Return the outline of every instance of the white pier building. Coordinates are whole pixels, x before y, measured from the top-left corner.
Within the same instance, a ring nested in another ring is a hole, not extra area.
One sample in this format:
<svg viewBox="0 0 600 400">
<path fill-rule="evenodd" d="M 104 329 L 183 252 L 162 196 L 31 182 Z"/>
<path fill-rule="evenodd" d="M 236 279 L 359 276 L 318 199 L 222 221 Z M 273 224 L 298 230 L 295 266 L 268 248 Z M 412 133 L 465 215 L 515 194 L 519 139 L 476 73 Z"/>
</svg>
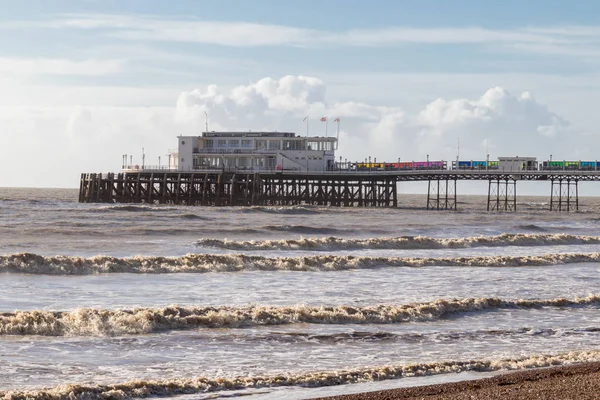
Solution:
<svg viewBox="0 0 600 400">
<path fill-rule="evenodd" d="M 288 132 L 211 132 L 203 132 L 201 136 L 178 136 L 178 151 L 171 153 L 169 169 L 181 171 L 188 171 L 218 169 L 223 170 L 246 170 L 251 171 L 270 170 L 293 171 L 323 171 L 333 169 L 337 144 L 337 139 L 333 137 L 313 137 L 299 136 L 294 133 Z"/>
</svg>

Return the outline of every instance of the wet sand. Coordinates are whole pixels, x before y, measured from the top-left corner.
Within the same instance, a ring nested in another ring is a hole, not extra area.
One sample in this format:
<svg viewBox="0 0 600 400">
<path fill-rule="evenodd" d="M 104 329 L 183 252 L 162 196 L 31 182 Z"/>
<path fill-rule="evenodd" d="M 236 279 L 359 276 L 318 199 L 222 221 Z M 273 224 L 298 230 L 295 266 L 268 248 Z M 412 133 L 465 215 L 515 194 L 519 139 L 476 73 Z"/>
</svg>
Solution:
<svg viewBox="0 0 600 400">
<path fill-rule="evenodd" d="M 399 399 L 454 400 L 476 399 L 480 400 L 495 399 L 511 400 L 516 399 L 526 399 L 595 400 L 600 399 L 600 362 L 569 366 L 538 369 L 508 373 L 485 379 L 389 390 L 348 395 L 321 398 L 317 400 L 395 400 Z"/>
</svg>

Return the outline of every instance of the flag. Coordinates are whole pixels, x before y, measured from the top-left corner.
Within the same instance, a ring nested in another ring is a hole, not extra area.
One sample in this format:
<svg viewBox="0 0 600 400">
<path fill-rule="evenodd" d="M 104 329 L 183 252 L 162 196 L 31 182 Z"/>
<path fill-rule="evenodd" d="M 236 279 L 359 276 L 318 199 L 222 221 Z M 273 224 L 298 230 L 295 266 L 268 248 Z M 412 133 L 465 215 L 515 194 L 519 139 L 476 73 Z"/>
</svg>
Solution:
<svg viewBox="0 0 600 400">
<path fill-rule="evenodd" d="M 303 122 L 307 120 L 308 116 L 304 118 L 303 121 Z"/>
<path fill-rule="evenodd" d="M 340 118 L 339 117 L 335 119 L 334 122 L 338 122 L 339 123 L 340 122 Z"/>
<path fill-rule="evenodd" d="M 321 117 L 320 121 L 322 122 L 326 122 L 327 121 L 327 117 Z"/>
</svg>

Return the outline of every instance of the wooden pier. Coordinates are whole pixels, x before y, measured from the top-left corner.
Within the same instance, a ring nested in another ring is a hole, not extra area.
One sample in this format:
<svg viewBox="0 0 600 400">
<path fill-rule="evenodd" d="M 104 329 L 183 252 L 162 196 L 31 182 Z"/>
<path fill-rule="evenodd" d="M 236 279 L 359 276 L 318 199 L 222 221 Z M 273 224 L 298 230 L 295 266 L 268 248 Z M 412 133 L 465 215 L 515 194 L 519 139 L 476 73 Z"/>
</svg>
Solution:
<svg viewBox="0 0 600 400">
<path fill-rule="evenodd" d="M 312 205 L 358 207 L 397 207 L 397 179 L 392 175 L 326 175 L 267 173 L 232 173 L 228 172 L 214 173 L 139 172 L 135 173 L 81 174 L 79 202 L 86 203 L 138 203 L 217 206 L 288 205 L 308 204 Z"/>
<path fill-rule="evenodd" d="M 428 188 L 426 208 L 432 210 L 457 210 L 457 181 L 479 180 L 488 182 L 487 211 L 517 211 L 517 181 L 545 181 L 550 183 L 550 211 L 577 211 L 579 207 L 579 195 L 578 182 L 583 181 L 600 181 L 600 171 L 459 171 L 449 170 L 427 171 L 376 171 L 372 172 L 348 171 L 297 172 L 269 171 L 254 172 L 209 170 L 188 172 L 166 171 L 148 171 L 113 173 L 82 173 L 80 182 L 79 203 L 139 203 L 214 206 L 311 205 L 352 207 L 398 207 L 397 188 L 399 183 L 413 181 L 428 181 Z"/>
</svg>

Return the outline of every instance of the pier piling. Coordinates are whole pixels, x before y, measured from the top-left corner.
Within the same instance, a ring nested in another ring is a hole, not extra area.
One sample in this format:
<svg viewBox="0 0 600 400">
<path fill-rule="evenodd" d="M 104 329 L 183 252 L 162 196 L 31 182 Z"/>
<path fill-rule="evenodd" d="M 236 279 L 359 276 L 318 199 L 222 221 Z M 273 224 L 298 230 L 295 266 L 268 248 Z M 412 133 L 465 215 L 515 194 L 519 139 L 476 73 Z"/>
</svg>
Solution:
<svg viewBox="0 0 600 400">
<path fill-rule="evenodd" d="M 516 212 L 517 208 L 517 200 L 516 179 L 489 179 L 488 191 L 487 210 L 490 211 L 505 211 Z"/>
<path fill-rule="evenodd" d="M 437 179 L 433 180 L 431 178 L 428 182 L 427 209 L 430 210 L 457 210 L 457 192 L 456 187 L 457 183 L 456 179 L 451 180 L 447 179 Z"/>
<path fill-rule="evenodd" d="M 550 211 L 579 211 L 578 184 L 578 180 L 568 178 L 566 179 L 551 179 L 551 186 Z"/>
<path fill-rule="evenodd" d="M 138 173 L 106 174 L 81 174 L 79 201 L 85 203 L 112 203 L 116 202 L 129 203 L 199 205 L 213 206 L 290 205 L 306 204 L 328 206 L 363 207 L 397 207 L 397 182 L 394 176 L 371 175 L 365 176 L 357 176 L 286 175 L 279 173 L 262 174 L 258 173 L 206 173 L 136 172 Z"/>
</svg>

